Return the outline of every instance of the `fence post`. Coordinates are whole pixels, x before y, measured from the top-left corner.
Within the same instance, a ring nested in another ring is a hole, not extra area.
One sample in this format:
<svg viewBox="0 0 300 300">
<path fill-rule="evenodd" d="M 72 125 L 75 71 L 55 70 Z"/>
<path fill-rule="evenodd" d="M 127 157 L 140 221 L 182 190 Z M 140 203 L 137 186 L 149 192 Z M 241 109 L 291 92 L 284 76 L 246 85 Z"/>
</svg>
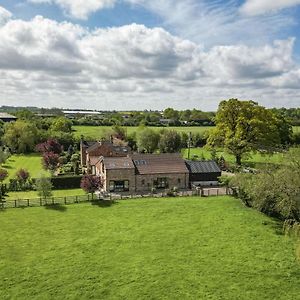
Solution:
<svg viewBox="0 0 300 300">
<path fill-rule="evenodd" d="M 66 195 L 64 198 L 64 204 L 66 205 L 67 204 Z"/>
<path fill-rule="evenodd" d="M 219 196 L 219 189 L 217 189 L 217 196 Z"/>
<path fill-rule="evenodd" d="M 89 196 L 89 194 L 87 194 L 88 196 L 88 201 L 90 201 Z"/>
<path fill-rule="evenodd" d="M 30 205 L 30 201 L 31 200 L 27 199 L 27 204 L 28 208 Z"/>
<path fill-rule="evenodd" d="M 75 199 L 76 199 L 76 203 L 78 203 L 78 196 L 76 196 Z"/>
<path fill-rule="evenodd" d="M 42 206 L 42 198 L 40 196 L 40 206 Z"/>
<path fill-rule="evenodd" d="M 14 200 L 15 208 L 17 207 L 17 200 Z"/>
<path fill-rule="evenodd" d="M 52 197 L 52 205 L 54 205 L 54 197 Z"/>
</svg>

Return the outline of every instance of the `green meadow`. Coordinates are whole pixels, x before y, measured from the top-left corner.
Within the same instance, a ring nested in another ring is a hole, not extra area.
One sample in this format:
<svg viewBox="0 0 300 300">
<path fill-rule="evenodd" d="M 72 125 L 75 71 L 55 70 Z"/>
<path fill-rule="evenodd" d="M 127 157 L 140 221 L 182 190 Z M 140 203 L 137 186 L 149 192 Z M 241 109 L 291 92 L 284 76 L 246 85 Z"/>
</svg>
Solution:
<svg viewBox="0 0 300 300">
<path fill-rule="evenodd" d="M 77 138 L 82 136 L 86 138 L 91 138 L 97 140 L 113 131 L 111 126 L 73 126 L 74 133 Z M 175 130 L 179 132 L 185 132 L 190 133 L 188 132 L 197 133 L 197 132 L 202 133 L 210 130 L 214 127 L 208 127 L 203 126 L 199 127 L 150 127 L 151 129 L 159 131 L 159 130 L 166 129 L 171 130 Z M 124 126 L 128 135 L 139 130 L 139 127 L 129 127 Z"/>
<path fill-rule="evenodd" d="M 109 134 L 111 132 L 112 128 L 111 126 L 73 126 L 74 133 L 77 138 L 79 138 L 82 136 L 86 138 L 89 138 L 97 140 L 104 136 Z M 196 133 L 200 133 L 207 132 L 213 128 L 214 127 L 199 126 L 195 126 L 193 127 L 151 127 L 152 129 L 157 130 L 167 129 L 170 130 L 175 130 L 179 132 L 183 132 L 190 133 L 188 132 Z M 137 131 L 140 127 L 129 127 L 123 126 L 126 130 L 127 134 L 130 134 Z M 292 127 L 294 128 L 294 132 L 300 132 L 300 126 L 296 127 Z"/>
<path fill-rule="evenodd" d="M 111 206 L 93 205 L 89 203 L 65 206 L 60 208 L 42 207 L 19 209 L 10 209 L 0 212 L 0 281 L 1 299 L 217 299 L 271 299 L 299 299 L 300 291 L 300 266 L 294 258 L 295 246 L 293 239 L 281 235 L 281 224 L 258 212 L 243 206 L 239 200 L 229 197 L 202 198 L 188 197 L 181 198 L 145 199 L 121 201 Z"/>
</svg>

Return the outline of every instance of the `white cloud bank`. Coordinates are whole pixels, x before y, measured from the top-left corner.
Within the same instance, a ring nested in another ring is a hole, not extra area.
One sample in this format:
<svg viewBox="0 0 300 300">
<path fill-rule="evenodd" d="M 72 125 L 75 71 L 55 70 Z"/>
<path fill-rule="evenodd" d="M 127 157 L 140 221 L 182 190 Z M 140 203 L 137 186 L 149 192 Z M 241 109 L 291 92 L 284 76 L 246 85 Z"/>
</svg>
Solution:
<svg viewBox="0 0 300 300">
<path fill-rule="evenodd" d="M 87 19 L 90 14 L 102 9 L 107 8 L 113 7 L 116 1 L 117 0 L 29 0 L 27 1 L 33 3 L 37 4 L 44 3 L 51 4 L 55 4 L 62 8 L 66 15 L 79 19 L 83 19 L 83 20 Z"/>
<path fill-rule="evenodd" d="M 279 10 L 286 8 L 292 7 L 300 4 L 300 0 L 246 0 L 246 1 L 240 10 L 243 13 L 250 16 L 260 15 L 268 13 L 273 13 Z"/>
<path fill-rule="evenodd" d="M 218 101 L 231 97 L 257 100 L 266 105 L 296 105 L 299 100 L 300 69 L 294 62 L 292 56 L 294 40 L 293 38 L 258 47 L 249 47 L 244 45 L 226 46 L 216 46 L 206 51 L 198 44 L 172 35 L 162 28 L 148 28 L 142 25 L 133 24 L 114 28 L 90 30 L 68 22 L 58 22 L 38 16 L 29 21 L 10 19 L 0 27 L 0 104 L 77 107 L 108 109 L 129 109 L 162 108 L 170 105 L 178 108 L 197 107 L 204 109 L 215 109 Z"/>
</svg>

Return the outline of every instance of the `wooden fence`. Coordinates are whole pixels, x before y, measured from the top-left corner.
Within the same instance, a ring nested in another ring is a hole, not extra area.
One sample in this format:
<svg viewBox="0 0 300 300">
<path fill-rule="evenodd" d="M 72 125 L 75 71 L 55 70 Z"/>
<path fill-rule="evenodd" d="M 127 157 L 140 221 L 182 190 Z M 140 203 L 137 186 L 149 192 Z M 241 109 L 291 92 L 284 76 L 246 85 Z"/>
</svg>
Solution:
<svg viewBox="0 0 300 300">
<path fill-rule="evenodd" d="M 90 194 L 73 196 L 57 197 L 51 197 L 46 199 L 42 198 L 23 199 L 7 200 L 0 202 L 0 208 L 15 208 L 34 207 L 52 205 L 64 205 L 95 201 L 100 200 L 107 200 L 114 201 L 118 200 L 150 198 L 159 198 L 166 197 L 170 196 L 169 192 L 162 192 L 151 194 L 150 193 L 144 194 L 108 194 L 104 195 L 100 194 Z M 173 194 L 173 196 L 181 197 L 194 196 L 207 197 L 211 196 L 232 195 L 232 190 L 228 188 L 224 187 L 218 187 L 216 188 L 205 188 L 190 190 L 183 191 L 179 191 Z"/>
<path fill-rule="evenodd" d="M 85 195 L 70 196 L 62 197 L 50 197 L 46 199 L 42 198 L 20 199 L 10 200 L 6 200 L 2 201 L 2 204 L 0 201 L 0 208 L 15 208 L 34 207 L 50 205 L 66 205 L 70 204 L 86 202 L 91 201 L 98 199 L 96 195 L 91 194 L 87 194 Z"/>
</svg>

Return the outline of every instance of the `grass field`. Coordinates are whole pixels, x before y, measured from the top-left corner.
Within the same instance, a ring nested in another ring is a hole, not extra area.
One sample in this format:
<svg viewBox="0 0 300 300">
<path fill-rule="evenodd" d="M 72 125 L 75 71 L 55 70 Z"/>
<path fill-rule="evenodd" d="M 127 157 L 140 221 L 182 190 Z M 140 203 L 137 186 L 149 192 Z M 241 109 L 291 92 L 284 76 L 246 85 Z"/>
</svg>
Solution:
<svg viewBox="0 0 300 300">
<path fill-rule="evenodd" d="M 0 213 L 0 281 L 1 299 L 231 299 L 299 299 L 300 291 L 300 267 L 294 257 L 294 242 L 281 234 L 281 225 L 269 218 L 242 205 L 240 201 L 229 197 L 209 198 L 191 198 L 146 199 L 122 201 L 109 207 L 104 207 L 88 204 L 69 205 L 65 210 L 47 209 L 43 207 L 23 209 L 9 209 Z"/>
<path fill-rule="evenodd" d="M 6 200 L 26 199 L 38 198 L 38 195 L 36 191 L 27 191 L 23 192 L 10 192 L 8 193 L 8 197 L 6 197 Z M 81 189 L 65 189 L 63 190 L 53 190 L 53 196 L 55 197 L 59 197 L 78 196 L 83 195 L 86 193 Z"/>
<path fill-rule="evenodd" d="M 17 171 L 21 168 L 28 170 L 32 178 L 36 178 L 40 176 L 42 174 L 48 175 L 49 173 L 43 169 L 43 168 L 41 160 L 41 156 L 37 154 L 32 154 L 28 155 L 12 155 L 6 162 L 3 166 L 8 171 L 9 175 L 5 182 L 9 182 L 9 179 L 14 178 Z"/>
<path fill-rule="evenodd" d="M 110 132 L 112 127 L 108 126 L 73 126 L 74 132 L 76 137 L 80 137 L 82 135 L 87 138 L 98 139 L 99 139 Z M 198 132 L 202 133 L 206 131 L 208 131 L 213 127 L 207 127 L 203 126 L 201 127 L 150 127 L 150 128 L 158 131 L 162 129 L 175 130 L 179 132 L 194 132 L 192 133 Z M 132 134 L 130 133 L 135 132 L 140 128 L 138 127 L 125 127 L 127 132 L 127 134 Z"/>
<path fill-rule="evenodd" d="M 268 164 L 266 163 L 275 164 L 279 164 L 283 162 L 284 160 L 284 153 L 276 153 L 272 155 L 265 155 L 257 153 L 253 153 L 249 157 L 242 160 L 243 164 Z M 190 158 L 192 158 L 196 155 L 200 160 L 202 157 L 207 160 L 211 159 L 211 152 L 208 150 L 204 148 L 191 148 L 190 151 Z M 235 157 L 225 152 L 220 150 L 221 151 L 217 151 L 217 156 L 223 156 L 227 162 L 234 163 L 235 163 Z M 182 154 L 184 158 L 188 158 L 188 149 L 182 149 Z"/>
<path fill-rule="evenodd" d="M 91 138 L 96 140 L 99 139 L 105 135 L 110 134 L 108 133 L 112 130 L 110 126 L 73 126 L 75 136 L 78 138 L 82 135 L 86 138 Z M 165 129 L 174 130 L 181 132 L 190 132 L 195 133 L 197 132 L 202 133 L 206 131 L 208 131 L 214 127 L 207 127 L 203 126 L 201 127 L 151 127 L 152 129 L 157 130 Z M 138 130 L 138 127 L 125 127 L 127 131 L 127 135 L 133 132 Z M 300 127 L 298 126 L 299 127 L 294 127 L 294 131 L 296 132 L 300 132 Z"/>
</svg>

